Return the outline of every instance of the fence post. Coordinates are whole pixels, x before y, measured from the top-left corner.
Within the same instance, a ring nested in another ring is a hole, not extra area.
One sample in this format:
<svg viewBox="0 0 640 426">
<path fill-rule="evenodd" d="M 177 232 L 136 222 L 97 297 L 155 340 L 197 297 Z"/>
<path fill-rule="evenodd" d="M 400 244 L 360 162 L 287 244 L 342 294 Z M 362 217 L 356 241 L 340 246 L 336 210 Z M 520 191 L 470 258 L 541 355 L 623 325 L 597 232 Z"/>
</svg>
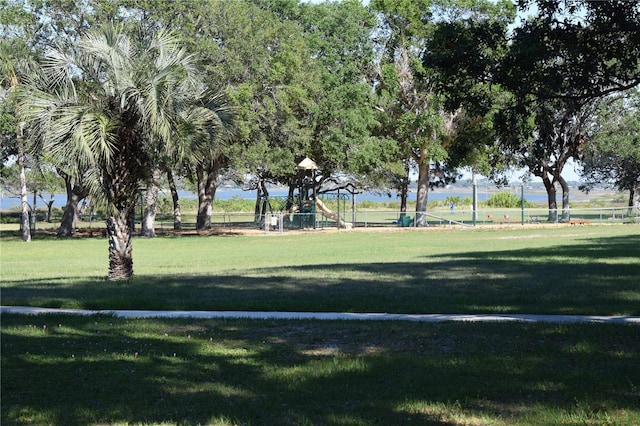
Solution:
<svg viewBox="0 0 640 426">
<path fill-rule="evenodd" d="M 473 193 L 473 202 L 472 200 L 473 216 L 472 218 L 473 222 L 473 226 L 476 226 L 477 218 L 477 185 L 475 182 L 475 176 L 474 174 Z"/>
<path fill-rule="evenodd" d="M 524 184 L 521 184 L 521 225 L 524 225 L 525 221 L 525 208 L 524 189 Z"/>
<path fill-rule="evenodd" d="M 31 211 L 30 220 L 30 229 L 31 229 L 34 234 L 36 230 L 37 214 L 37 200 L 36 196 L 37 192 L 35 191 L 34 190 L 33 197 L 33 207 Z"/>
<path fill-rule="evenodd" d="M 353 228 L 356 228 L 357 215 L 356 212 L 356 195 L 355 191 L 352 195 L 352 223 Z"/>
<path fill-rule="evenodd" d="M 264 217 L 264 233 L 267 234 L 269 233 L 270 219 L 271 218 L 267 218 L 267 214 L 265 212 Z"/>
</svg>

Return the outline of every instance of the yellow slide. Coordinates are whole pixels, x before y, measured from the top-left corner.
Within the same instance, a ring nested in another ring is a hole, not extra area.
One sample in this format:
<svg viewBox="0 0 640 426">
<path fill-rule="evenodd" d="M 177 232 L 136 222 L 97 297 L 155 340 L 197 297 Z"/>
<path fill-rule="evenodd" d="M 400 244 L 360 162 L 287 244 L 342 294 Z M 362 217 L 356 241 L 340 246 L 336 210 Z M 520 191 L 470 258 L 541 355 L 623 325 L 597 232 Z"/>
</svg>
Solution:
<svg viewBox="0 0 640 426">
<path fill-rule="evenodd" d="M 341 218 L 340 218 L 338 214 L 331 210 L 318 198 L 316 200 L 316 205 L 317 209 L 321 211 L 323 215 L 338 222 L 341 228 L 349 229 L 353 229 L 353 224 L 345 221 Z"/>
</svg>

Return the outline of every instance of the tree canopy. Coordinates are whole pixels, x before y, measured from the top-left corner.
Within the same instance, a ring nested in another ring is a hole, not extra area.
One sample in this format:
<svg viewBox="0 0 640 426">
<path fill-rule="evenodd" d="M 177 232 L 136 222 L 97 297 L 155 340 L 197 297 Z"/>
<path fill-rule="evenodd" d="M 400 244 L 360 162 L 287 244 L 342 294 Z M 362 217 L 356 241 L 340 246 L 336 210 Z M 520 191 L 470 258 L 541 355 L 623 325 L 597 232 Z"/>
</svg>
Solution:
<svg viewBox="0 0 640 426">
<path fill-rule="evenodd" d="M 550 220 L 554 220 L 556 183 L 563 189 L 563 209 L 566 215 L 569 207 L 568 186 L 562 176 L 563 167 L 571 159 L 581 162 L 583 149 L 588 137 L 595 106 L 599 100 L 608 95 L 626 91 L 640 84 L 640 30 L 640 6 L 637 2 L 617 1 L 604 2 L 552 0 L 522 0 L 517 3 L 523 16 L 518 24 L 510 28 L 496 21 L 468 18 L 440 24 L 430 50 L 425 53 L 424 60 L 435 64 L 440 76 L 438 82 L 449 110 L 460 108 L 491 116 L 498 146 L 502 154 L 494 157 L 494 168 L 506 158 L 511 165 L 528 168 L 530 173 L 543 179 L 549 195 Z"/>
<path fill-rule="evenodd" d="M 594 136 L 585 147 L 583 155 L 583 168 L 582 175 L 585 180 L 583 188 L 588 190 L 604 182 L 620 190 L 629 190 L 629 207 L 640 207 L 640 92 L 636 89 L 623 96 L 617 96 L 607 99 L 600 104 L 596 115 Z"/>
<path fill-rule="evenodd" d="M 406 194 L 411 169 L 419 175 L 417 214 L 426 211 L 428 186 L 457 178 L 459 167 L 469 167 L 497 179 L 507 166 L 527 167 L 547 185 L 551 204 L 556 185 L 562 186 L 568 207 L 568 191 L 561 173 L 567 161 L 586 161 L 587 143 L 594 137 L 593 126 L 602 115 L 599 102 L 640 85 L 640 3 L 631 1 L 547 0 L 382 0 L 311 3 L 294 0 L 169 2 L 160 0 L 0 0 L 3 49 L 16 52 L 21 44 L 35 57 L 43 58 L 42 75 L 31 82 L 40 100 L 65 106 L 67 128 L 53 131 L 31 111 L 29 133 L 47 153 L 62 175 L 74 176 L 105 189 L 118 187 L 107 172 L 119 162 L 112 156 L 118 141 L 124 140 L 125 116 L 142 125 L 134 131 L 146 135 L 144 147 L 130 145 L 120 159 L 124 169 L 136 170 L 124 193 L 130 193 L 158 170 L 195 182 L 200 200 L 198 227 L 207 227 L 216 188 L 222 178 L 233 179 L 246 187 L 259 188 L 266 182 L 295 185 L 295 166 L 303 157 L 311 157 L 321 169 L 321 181 L 350 179 L 364 186 L 377 185 Z M 7 96 L 9 74 L 3 69 L 4 90 L 2 96 L 3 159 L 16 154 L 15 114 Z M 127 46 L 113 34 L 112 52 L 122 63 L 110 63 L 105 55 L 99 62 L 95 28 L 110 21 L 126 36 Z M 235 132 L 224 142 L 210 140 L 211 128 L 192 114 L 208 109 L 221 123 L 229 110 L 235 118 Z M 173 63 L 162 68 L 154 54 L 159 52 L 152 34 L 171 35 L 180 41 Z M 71 62 L 80 55 L 94 55 L 93 64 Z M 55 88 L 42 86 L 44 81 L 54 82 Z M 124 60 L 125 55 L 136 55 L 136 61 Z M 84 101 L 70 106 L 74 98 Z"/>
<path fill-rule="evenodd" d="M 36 152 L 45 152 L 54 157 L 66 158 L 88 170 L 84 180 L 93 199 L 103 203 L 107 210 L 107 230 L 109 238 L 109 278 L 114 280 L 127 279 L 133 275 L 131 236 L 131 218 L 141 183 L 148 179 L 160 151 L 179 157 L 183 151 L 180 146 L 186 139 L 177 137 L 185 126 L 193 135 L 203 135 L 190 140 L 209 144 L 221 137 L 224 126 L 219 115 L 207 106 L 210 96 L 199 81 L 192 59 L 171 33 L 161 30 L 147 39 L 130 37 L 117 27 L 107 25 L 84 35 L 77 44 L 46 52 L 40 73 L 33 73 L 21 93 L 19 117 L 25 122 Z"/>
</svg>

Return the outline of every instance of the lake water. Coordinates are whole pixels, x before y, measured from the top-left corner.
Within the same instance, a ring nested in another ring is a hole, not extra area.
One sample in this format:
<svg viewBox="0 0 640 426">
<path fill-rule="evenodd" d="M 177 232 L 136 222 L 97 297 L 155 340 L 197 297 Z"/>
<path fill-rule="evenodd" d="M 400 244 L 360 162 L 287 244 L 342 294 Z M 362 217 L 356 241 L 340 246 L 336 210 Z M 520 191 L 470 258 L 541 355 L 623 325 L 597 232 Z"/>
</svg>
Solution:
<svg viewBox="0 0 640 426">
<path fill-rule="evenodd" d="M 442 189 L 430 190 L 428 196 L 428 200 L 443 200 L 449 197 L 472 198 L 472 188 L 450 188 L 448 189 Z M 254 200 L 256 195 L 255 191 L 245 191 L 235 188 L 219 188 L 216 193 L 216 199 L 223 200 L 227 200 L 233 197 L 237 197 Z M 506 188 L 502 189 L 479 187 L 477 191 L 478 197 L 478 201 L 482 202 L 496 192 L 510 192 L 520 197 L 520 188 Z M 390 201 L 399 201 L 399 197 L 394 195 L 390 197 L 384 194 L 368 193 L 356 194 L 356 201 L 373 201 L 377 202 Z M 15 210 L 19 209 L 20 201 L 19 197 L 11 197 L 4 193 L 0 199 L 0 210 Z M 525 200 L 538 203 L 546 201 L 547 197 L 545 191 L 529 191 L 525 190 Z M 66 203 L 66 194 L 55 194 L 54 200 L 54 207 L 63 207 Z M 273 188 L 269 190 L 271 196 L 285 197 L 288 193 L 287 189 L 281 188 Z M 187 199 L 196 197 L 195 194 L 182 191 L 179 197 Z M 410 202 L 416 200 L 416 192 L 411 192 L 408 198 Z M 44 202 L 39 197 L 36 204 L 40 207 L 44 206 Z M 160 196 L 171 196 L 168 192 L 162 192 Z M 30 204 L 33 200 L 32 193 L 28 198 Z M 578 192 L 574 190 L 574 195 Z"/>
</svg>

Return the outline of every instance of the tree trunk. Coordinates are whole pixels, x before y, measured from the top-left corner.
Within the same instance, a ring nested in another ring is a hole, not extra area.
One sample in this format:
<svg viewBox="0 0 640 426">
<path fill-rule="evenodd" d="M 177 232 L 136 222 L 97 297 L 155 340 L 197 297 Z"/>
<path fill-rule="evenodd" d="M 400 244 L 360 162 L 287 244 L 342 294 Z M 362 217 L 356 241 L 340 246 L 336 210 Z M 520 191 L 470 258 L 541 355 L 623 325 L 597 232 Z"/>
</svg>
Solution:
<svg viewBox="0 0 640 426">
<path fill-rule="evenodd" d="M 212 206 L 215 194 L 217 188 L 216 183 L 221 167 L 221 159 L 216 159 L 209 164 L 208 170 L 207 171 L 202 163 L 198 164 L 196 169 L 198 184 L 198 198 L 199 202 L 196 229 L 199 230 L 210 229 L 211 227 Z"/>
<path fill-rule="evenodd" d="M 196 225 L 197 230 L 209 229 L 211 227 L 211 223 L 210 219 L 212 207 L 212 200 L 207 190 L 207 185 L 208 179 L 205 180 L 205 172 L 203 164 L 198 164 L 196 169 L 198 197 L 198 209 Z"/>
<path fill-rule="evenodd" d="M 294 206 L 294 201 L 295 203 L 294 196 L 295 189 L 296 187 L 294 183 L 293 186 L 290 182 L 288 189 L 288 192 L 286 204 L 285 209 L 287 212 L 291 212 Z"/>
<path fill-rule="evenodd" d="M 47 223 L 51 223 L 51 214 L 53 205 L 55 201 L 55 195 L 51 193 L 51 197 L 48 202 L 47 200 L 45 203 L 46 207 L 46 216 L 45 220 Z"/>
<path fill-rule="evenodd" d="M 628 212 L 629 216 L 633 216 L 633 208 L 637 209 L 640 214 L 640 185 L 633 185 L 630 189 L 628 204 Z"/>
<path fill-rule="evenodd" d="M 406 215 L 407 207 L 407 203 L 409 183 L 409 166 L 410 162 L 407 160 L 405 163 L 405 174 L 402 179 L 401 186 L 400 199 L 401 197 L 400 204 L 400 208 L 401 216 Z"/>
<path fill-rule="evenodd" d="M 161 177 L 161 170 L 156 167 L 153 171 L 151 180 L 148 182 L 145 196 L 141 231 L 140 235 L 147 238 L 155 237 L 155 219 L 157 210 L 158 194 L 159 190 L 158 183 Z"/>
<path fill-rule="evenodd" d="M 33 200 L 31 209 L 32 213 L 31 215 L 30 226 L 32 231 L 35 232 L 36 228 L 37 210 L 37 190 L 36 192 L 34 189 L 32 201 Z"/>
<path fill-rule="evenodd" d="M 60 225 L 57 234 L 58 237 L 71 237 L 75 231 L 73 226 L 75 221 L 76 215 L 77 210 L 80 199 L 76 193 L 67 189 L 67 199 Z"/>
<path fill-rule="evenodd" d="M 550 222 L 557 222 L 557 210 L 556 189 L 555 182 L 553 182 L 546 176 L 541 176 L 548 196 L 548 209 L 549 207 L 548 220 Z"/>
<path fill-rule="evenodd" d="M 557 181 L 559 182 L 562 189 L 562 221 L 566 221 L 570 220 L 570 216 L 569 193 L 569 187 L 566 181 L 562 176 L 558 176 Z"/>
<path fill-rule="evenodd" d="M 23 127 L 22 123 L 18 126 L 17 133 L 18 159 L 20 174 L 20 184 L 21 206 L 21 229 L 22 239 L 25 243 L 31 241 L 31 233 L 29 215 L 30 211 L 27 196 L 27 191 L 25 167 L 25 155 L 24 138 Z"/>
<path fill-rule="evenodd" d="M 80 186 L 73 183 L 71 176 L 59 170 L 58 173 L 65 180 L 65 184 L 67 199 L 60 225 L 57 234 L 58 237 L 71 237 L 75 231 L 74 224 L 77 215 L 79 202 L 87 196 L 87 192 Z"/>
<path fill-rule="evenodd" d="M 64 207 L 64 211 L 62 213 L 62 219 L 60 222 L 60 226 L 58 229 L 58 237 L 69 237 L 73 235 L 73 223 L 75 219 L 78 208 L 78 203 L 80 200 L 73 190 L 69 176 L 63 175 L 67 196 L 67 201 Z"/>
<path fill-rule="evenodd" d="M 418 171 L 417 194 L 415 221 L 415 226 L 427 226 L 426 213 L 428 202 L 429 176 L 429 161 L 424 158 L 424 155 L 418 163 Z"/>
<path fill-rule="evenodd" d="M 256 191 L 256 199 L 254 209 L 254 223 L 258 226 L 261 222 L 261 207 L 262 193 L 262 189 L 260 185 L 258 184 Z"/>
<path fill-rule="evenodd" d="M 107 235 L 109 243 L 109 268 L 108 279 L 112 281 L 129 280 L 133 275 L 132 240 L 132 234 L 130 226 L 131 222 L 131 216 L 126 209 L 107 218 Z"/>
<path fill-rule="evenodd" d="M 268 210 L 272 213 L 271 211 L 271 207 L 269 201 L 269 193 L 265 183 L 262 179 L 259 184 L 262 189 L 263 198 L 262 203 L 262 207 L 261 211 L 262 211 L 261 217 L 263 217 L 265 222 L 267 221 L 267 216 Z"/>
<path fill-rule="evenodd" d="M 181 210 L 179 201 L 179 197 L 178 193 L 177 188 L 173 174 L 170 168 L 166 169 L 170 191 L 172 196 L 173 206 L 173 230 L 182 230 L 181 217 Z"/>
</svg>

